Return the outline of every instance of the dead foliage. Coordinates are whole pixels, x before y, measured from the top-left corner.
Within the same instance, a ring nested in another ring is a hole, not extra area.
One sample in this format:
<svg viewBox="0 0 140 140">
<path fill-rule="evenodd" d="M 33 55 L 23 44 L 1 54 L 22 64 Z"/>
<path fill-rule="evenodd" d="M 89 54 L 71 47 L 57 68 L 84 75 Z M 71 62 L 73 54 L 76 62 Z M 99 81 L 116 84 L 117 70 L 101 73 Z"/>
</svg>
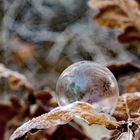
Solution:
<svg viewBox="0 0 140 140">
<path fill-rule="evenodd" d="M 93 8 L 98 10 L 98 12 L 94 19 L 97 23 L 103 26 L 113 29 L 113 28 L 117 28 L 121 29 L 122 33 L 118 36 L 118 40 L 122 43 L 125 43 L 134 44 L 138 46 L 140 46 L 140 7 L 140 1 L 138 0 L 111 0 L 113 1 L 107 0 L 90 0 L 90 6 Z"/>
</svg>

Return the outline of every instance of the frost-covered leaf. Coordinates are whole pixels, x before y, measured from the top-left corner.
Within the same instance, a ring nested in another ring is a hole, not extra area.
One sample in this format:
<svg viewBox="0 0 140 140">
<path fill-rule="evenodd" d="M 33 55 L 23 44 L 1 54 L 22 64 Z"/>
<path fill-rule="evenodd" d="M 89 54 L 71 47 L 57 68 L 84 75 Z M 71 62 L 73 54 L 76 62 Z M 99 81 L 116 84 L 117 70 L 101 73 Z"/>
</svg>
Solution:
<svg viewBox="0 0 140 140">
<path fill-rule="evenodd" d="M 11 70 L 7 68 L 2 64 L 0 64 L 0 79 L 2 77 L 7 78 L 9 85 L 13 90 L 17 90 L 18 89 L 22 86 L 24 86 L 28 91 L 32 91 L 32 89 L 33 91 L 32 86 L 28 81 L 25 76 L 17 72 Z"/>
<path fill-rule="evenodd" d="M 116 139 L 119 140 L 133 140 L 133 134 L 131 130 L 129 128 L 128 132 L 124 132 Z"/>
<path fill-rule="evenodd" d="M 110 139 L 108 140 L 135 140 L 133 139 L 134 137 L 134 133 L 137 128 L 137 125 L 133 123 L 130 121 L 126 122 L 123 123 L 122 121 L 121 127 L 118 129 L 113 130 L 111 133 Z"/>
<path fill-rule="evenodd" d="M 107 127 L 109 129 L 114 129 L 119 127 L 119 123 L 118 123 L 115 121 L 111 121 L 109 117 L 109 116 L 106 115 L 102 113 L 97 113 L 93 110 L 92 105 L 88 104 L 89 103 L 80 102 L 77 102 L 70 104 L 66 106 L 60 107 L 58 107 L 54 109 L 50 112 L 46 114 L 42 115 L 27 122 L 18 128 L 17 129 L 13 134 L 10 139 L 11 140 L 15 140 L 13 139 L 19 138 L 23 136 L 28 132 L 34 129 L 45 129 L 56 126 L 56 125 L 60 125 L 65 124 L 72 120 L 75 117 L 79 118 L 83 120 L 89 124 L 89 125 L 96 124 L 103 125 Z"/>
<path fill-rule="evenodd" d="M 96 8 L 99 11 L 97 15 L 94 18 L 95 21 L 101 25 L 104 26 L 111 28 L 119 28 L 124 31 L 118 38 L 121 43 L 132 43 L 138 45 L 140 44 L 140 6 L 140 2 L 137 0 L 111 0 L 113 1 L 107 0 L 92 0 L 90 1 L 90 5 L 92 8 Z"/>
</svg>

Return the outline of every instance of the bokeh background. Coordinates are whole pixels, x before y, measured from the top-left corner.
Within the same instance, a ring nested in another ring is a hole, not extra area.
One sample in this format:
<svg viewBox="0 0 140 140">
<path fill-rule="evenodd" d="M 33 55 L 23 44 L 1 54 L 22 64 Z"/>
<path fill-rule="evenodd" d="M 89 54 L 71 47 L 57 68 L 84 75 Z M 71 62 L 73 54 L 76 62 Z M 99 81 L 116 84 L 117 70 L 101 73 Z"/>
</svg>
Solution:
<svg viewBox="0 0 140 140">
<path fill-rule="evenodd" d="M 55 86 L 58 78 L 61 73 L 66 67 L 75 62 L 82 60 L 90 60 L 101 64 L 106 65 L 114 63 L 127 62 L 139 59 L 139 50 L 137 47 L 131 46 L 127 44 L 123 45 L 119 43 L 116 38 L 121 31 L 116 29 L 112 30 L 102 27 L 94 22 L 93 17 L 97 12 L 88 6 L 88 0 L 0 0 L 0 63 L 3 63 L 8 68 L 12 70 L 17 71 L 21 73 L 26 76 L 28 80 L 33 86 L 35 90 L 42 90 L 48 87 L 55 91 Z M 3 79 L 0 83 L 1 87 L 0 100 L 2 102 L 7 102 L 9 95 L 13 94 L 17 94 L 18 96 L 22 97 L 25 91 L 23 90 L 17 91 L 13 91 L 9 89 L 6 82 Z"/>
<path fill-rule="evenodd" d="M 97 13 L 87 5 L 88 1 L 86 0 L 77 0 L 79 1 L 71 0 L 20 0 L 16 1 L 12 0 L 4 0 L 0 2 L 0 55 L 0 61 L 10 68 L 19 71 L 27 76 L 28 78 L 33 84 L 35 88 L 43 88 L 47 86 L 54 88 L 58 77 L 63 70 L 72 63 L 82 60 L 91 60 L 105 65 L 116 62 L 118 63 L 132 60 L 137 59 L 139 54 L 137 48 L 132 47 L 127 45 L 122 45 L 118 43 L 116 37 L 120 31 L 116 30 L 110 30 L 102 27 L 98 25 L 94 22 L 92 17 Z"/>
</svg>

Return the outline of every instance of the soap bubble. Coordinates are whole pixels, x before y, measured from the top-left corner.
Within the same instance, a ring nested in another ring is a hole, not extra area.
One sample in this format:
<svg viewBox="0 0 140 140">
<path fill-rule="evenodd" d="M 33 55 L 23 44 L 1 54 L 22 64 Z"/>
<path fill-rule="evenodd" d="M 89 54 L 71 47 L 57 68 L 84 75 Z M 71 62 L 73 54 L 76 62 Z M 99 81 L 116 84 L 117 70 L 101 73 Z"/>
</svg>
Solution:
<svg viewBox="0 0 140 140">
<path fill-rule="evenodd" d="M 81 61 L 71 65 L 63 71 L 63 72 L 60 76 L 57 82 L 56 89 L 56 94 L 58 103 L 63 106 L 76 101 L 82 101 L 87 102 L 93 105 L 93 109 L 98 112 L 103 112 L 107 113 L 112 114 L 115 108 L 118 99 L 119 93 L 117 82 L 114 76 L 109 69 L 96 63 L 89 61 Z"/>
</svg>

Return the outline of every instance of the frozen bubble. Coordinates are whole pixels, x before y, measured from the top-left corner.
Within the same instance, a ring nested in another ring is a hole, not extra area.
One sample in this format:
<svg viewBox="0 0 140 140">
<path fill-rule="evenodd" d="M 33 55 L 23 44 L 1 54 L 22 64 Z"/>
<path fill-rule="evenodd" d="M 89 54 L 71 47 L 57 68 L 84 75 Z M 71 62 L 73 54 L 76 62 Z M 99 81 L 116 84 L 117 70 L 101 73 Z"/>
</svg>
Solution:
<svg viewBox="0 0 140 140">
<path fill-rule="evenodd" d="M 87 102 L 91 104 L 93 104 L 93 108 L 98 112 L 105 112 L 111 114 L 114 110 L 118 99 L 119 93 L 117 82 L 114 76 L 109 69 L 96 63 L 89 61 L 81 61 L 71 65 L 63 71 L 63 72 L 60 76 L 57 82 L 56 89 L 56 94 L 58 102 L 61 105 L 65 105 L 71 103 L 75 101 L 82 101 Z"/>
</svg>

